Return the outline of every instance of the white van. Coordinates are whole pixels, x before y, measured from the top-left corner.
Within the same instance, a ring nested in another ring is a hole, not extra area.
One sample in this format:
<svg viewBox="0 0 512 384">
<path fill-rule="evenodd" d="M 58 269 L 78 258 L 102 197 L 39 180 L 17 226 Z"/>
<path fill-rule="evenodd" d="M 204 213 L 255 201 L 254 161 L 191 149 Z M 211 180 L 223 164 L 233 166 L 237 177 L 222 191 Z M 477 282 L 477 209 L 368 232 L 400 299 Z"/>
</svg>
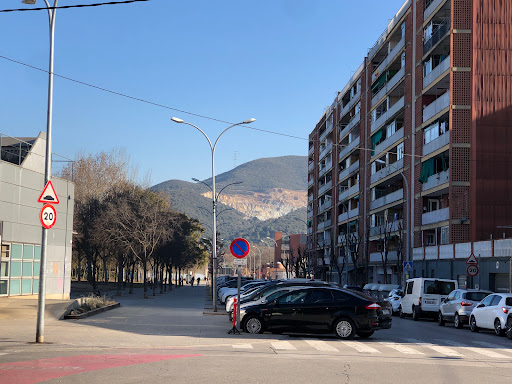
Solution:
<svg viewBox="0 0 512 384">
<path fill-rule="evenodd" d="M 458 289 L 458 284 L 456 280 L 429 278 L 413 278 L 406 281 L 406 286 L 399 310 L 400 317 L 407 315 L 412 315 L 413 320 L 417 320 L 421 317 L 436 317 L 439 311 L 440 305 L 442 302 L 453 290 Z"/>
</svg>

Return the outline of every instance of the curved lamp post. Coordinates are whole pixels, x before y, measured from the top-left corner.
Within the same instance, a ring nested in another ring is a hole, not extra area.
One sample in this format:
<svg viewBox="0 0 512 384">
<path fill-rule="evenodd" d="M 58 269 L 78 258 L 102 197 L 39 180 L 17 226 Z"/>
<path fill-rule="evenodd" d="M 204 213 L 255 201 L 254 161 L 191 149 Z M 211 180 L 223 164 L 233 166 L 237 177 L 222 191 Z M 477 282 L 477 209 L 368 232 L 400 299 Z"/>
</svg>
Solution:
<svg viewBox="0 0 512 384">
<path fill-rule="evenodd" d="M 212 145 L 212 142 L 206 133 L 194 124 L 186 122 L 183 120 L 176 117 L 172 117 L 171 120 L 176 123 L 185 124 L 192 126 L 202 133 L 207 140 L 211 149 L 212 181 L 212 195 L 213 229 L 213 243 L 212 247 L 213 269 L 212 285 L 213 295 L 213 311 L 217 313 L 216 273 L 216 264 L 217 260 L 216 243 L 216 211 L 217 197 L 215 189 L 215 173 L 214 158 L 216 146 L 221 136 L 230 129 L 236 126 L 244 124 L 249 124 L 255 121 L 257 119 L 252 118 L 232 125 L 223 130 Z"/>
</svg>

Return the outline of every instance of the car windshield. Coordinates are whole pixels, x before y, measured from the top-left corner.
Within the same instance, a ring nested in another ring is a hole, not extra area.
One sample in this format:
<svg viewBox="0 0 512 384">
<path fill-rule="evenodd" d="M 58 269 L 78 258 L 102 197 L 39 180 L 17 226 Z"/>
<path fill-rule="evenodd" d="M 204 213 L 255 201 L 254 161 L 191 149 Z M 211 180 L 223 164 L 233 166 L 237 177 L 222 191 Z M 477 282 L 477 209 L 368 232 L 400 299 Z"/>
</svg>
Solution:
<svg viewBox="0 0 512 384">
<path fill-rule="evenodd" d="M 508 297 L 507 299 L 506 297 L 505 305 L 510 306 L 512 306 L 512 297 Z"/>
<path fill-rule="evenodd" d="M 304 290 L 300 291 L 294 292 L 282 296 L 277 300 L 279 304 L 299 304 L 304 303 L 308 290 Z"/>
<path fill-rule="evenodd" d="M 454 290 L 455 290 L 455 283 L 453 282 L 442 281 L 436 280 L 426 280 L 424 283 L 424 290 L 425 294 L 447 295 Z"/>
<path fill-rule="evenodd" d="M 474 301 L 478 301 L 478 302 L 484 299 L 489 293 L 490 292 L 467 292 L 465 298 L 468 300 Z"/>
</svg>

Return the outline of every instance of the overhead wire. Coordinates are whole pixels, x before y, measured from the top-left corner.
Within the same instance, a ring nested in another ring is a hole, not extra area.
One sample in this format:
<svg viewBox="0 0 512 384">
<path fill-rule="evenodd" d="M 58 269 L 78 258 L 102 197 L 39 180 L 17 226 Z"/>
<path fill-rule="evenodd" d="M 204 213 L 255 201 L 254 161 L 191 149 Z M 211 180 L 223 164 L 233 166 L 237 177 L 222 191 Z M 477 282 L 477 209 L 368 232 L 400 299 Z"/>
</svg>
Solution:
<svg viewBox="0 0 512 384">
<path fill-rule="evenodd" d="M 0 13 L 11 12 L 39 11 L 51 9 L 68 9 L 73 8 L 94 7 L 108 5 L 115 5 L 132 3 L 139 2 L 146 2 L 151 0 L 121 0 L 119 1 L 115 1 L 99 3 L 87 4 L 63 5 L 65 6 L 49 7 L 27 8 L 10 9 L 0 10 Z"/>
</svg>

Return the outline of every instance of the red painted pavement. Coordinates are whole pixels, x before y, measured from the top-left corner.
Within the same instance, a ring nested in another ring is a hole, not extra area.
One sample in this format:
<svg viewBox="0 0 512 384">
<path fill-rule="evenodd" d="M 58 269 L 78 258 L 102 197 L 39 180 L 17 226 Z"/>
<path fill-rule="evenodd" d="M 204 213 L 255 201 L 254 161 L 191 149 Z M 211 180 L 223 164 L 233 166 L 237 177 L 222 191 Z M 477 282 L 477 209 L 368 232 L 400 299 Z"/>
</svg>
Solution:
<svg viewBox="0 0 512 384">
<path fill-rule="evenodd" d="M 110 368 L 167 360 L 203 356 L 201 355 L 79 355 L 81 356 L 62 357 L 0 364 L 0 384 L 31 384 L 74 374 Z"/>
</svg>

